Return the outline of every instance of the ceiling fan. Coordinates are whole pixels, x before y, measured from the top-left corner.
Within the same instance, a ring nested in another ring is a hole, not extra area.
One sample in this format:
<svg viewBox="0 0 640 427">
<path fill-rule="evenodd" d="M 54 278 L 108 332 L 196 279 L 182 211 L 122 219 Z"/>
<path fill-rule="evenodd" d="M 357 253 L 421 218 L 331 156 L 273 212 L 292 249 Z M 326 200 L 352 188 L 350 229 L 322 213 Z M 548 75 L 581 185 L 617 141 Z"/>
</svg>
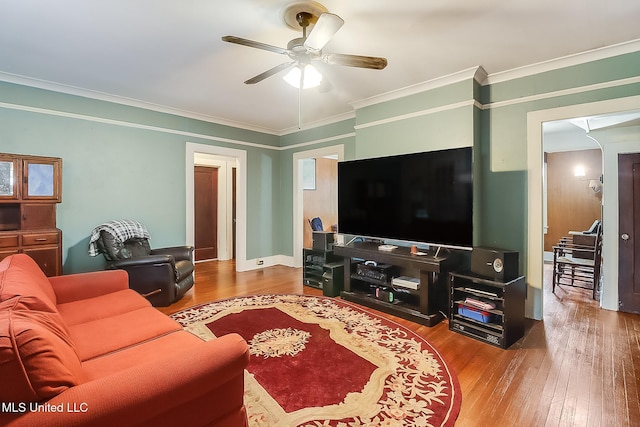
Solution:
<svg viewBox="0 0 640 427">
<path fill-rule="evenodd" d="M 222 36 L 223 41 L 269 51 L 289 56 L 292 61 L 283 63 L 245 81 L 244 84 L 254 84 L 283 71 L 290 70 L 284 79 L 291 84 L 301 89 L 319 85 L 322 75 L 310 65 L 315 61 L 321 61 L 328 64 L 380 70 L 385 68 L 387 64 L 387 58 L 333 53 L 324 53 L 322 50 L 344 23 L 343 19 L 336 15 L 328 12 L 325 7 L 315 2 L 304 2 L 291 4 L 284 12 L 284 22 L 293 29 L 302 29 L 302 37 L 292 39 L 288 44 L 287 49 L 235 36 Z M 307 36 L 307 28 L 314 23 L 309 34 Z"/>
</svg>

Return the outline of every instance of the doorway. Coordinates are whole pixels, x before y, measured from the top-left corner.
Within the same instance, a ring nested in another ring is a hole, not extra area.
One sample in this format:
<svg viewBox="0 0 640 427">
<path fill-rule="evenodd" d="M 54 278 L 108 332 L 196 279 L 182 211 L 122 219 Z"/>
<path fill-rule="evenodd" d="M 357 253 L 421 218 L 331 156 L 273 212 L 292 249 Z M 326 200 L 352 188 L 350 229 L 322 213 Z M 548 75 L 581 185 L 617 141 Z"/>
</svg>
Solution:
<svg viewBox="0 0 640 427">
<path fill-rule="evenodd" d="M 312 215 L 309 210 L 305 215 L 305 187 L 312 188 L 309 182 L 309 176 L 305 181 L 304 168 L 305 159 L 321 159 L 323 158 L 332 159 L 332 162 L 339 162 L 344 160 L 344 145 L 338 145 L 294 153 L 293 158 L 293 200 L 294 204 L 293 221 L 293 233 L 294 267 L 302 267 L 302 255 L 304 244 L 304 236 L 306 228 L 310 230 L 306 215 Z M 320 185 L 327 185 L 325 175 L 317 175 L 318 169 L 318 163 L 316 160 L 315 189 Z M 337 204 L 337 175 L 335 181 L 328 184 L 333 189 Z M 334 222 L 329 218 L 328 219 L 322 218 L 325 229 L 330 227 Z M 329 188 L 323 193 L 331 197 L 332 192 Z M 321 213 L 312 217 L 318 216 L 322 217 Z M 313 203 L 317 205 L 318 201 Z M 337 216 L 335 221 L 337 224 Z M 319 180 L 323 181 L 321 184 Z"/>
<path fill-rule="evenodd" d="M 218 174 L 219 168 L 207 166 L 195 166 L 194 171 L 194 196 L 195 246 L 194 257 L 196 262 L 206 260 L 213 260 L 218 258 Z"/>
<path fill-rule="evenodd" d="M 197 260 L 208 260 L 212 259 L 225 260 L 233 259 L 234 238 L 235 200 L 234 172 L 237 167 L 237 159 L 226 156 L 216 156 L 200 153 L 196 153 L 194 157 L 194 224 L 196 253 L 201 252 Z"/>
<path fill-rule="evenodd" d="M 186 228 L 186 243 L 195 247 L 195 190 L 194 177 L 196 165 L 202 165 L 218 167 L 218 200 L 222 201 L 218 205 L 218 260 L 236 258 L 236 271 L 244 271 L 252 269 L 246 258 L 246 191 L 247 151 L 203 144 L 187 143 L 185 159 L 186 165 L 186 216 L 185 220 Z"/>
<path fill-rule="evenodd" d="M 601 220 L 602 206 L 601 178 L 603 157 L 601 148 L 595 140 L 587 135 L 586 130 L 574 124 L 573 120 L 560 120 L 562 121 L 544 122 L 543 127 L 543 163 L 544 249 L 544 259 L 546 263 L 553 259 L 553 246 L 572 233 L 588 230 L 595 220 Z M 596 191 L 591 187 L 591 182 L 597 182 Z"/>
<path fill-rule="evenodd" d="M 335 230 L 337 225 L 337 155 L 331 155 L 319 157 L 303 159 L 303 248 L 312 248 L 312 230 L 309 221 L 316 217 L 321 219 L 324 231 L 328 231 Z"/>
<path fill-rule="evenodd" d="M 579 117 L 620 114 L 637 109 L 640 104 L 640 96 L 625 98 L 531 112 L 527 113 L 527 133 L 528 207 L 527 279 L 530 290 L 526 308 L 528 317 L 538 320 L 542 319 L 543 300 L 542 296 L 543 270 L 543 229 L 544 225 L 543 194 L 543 136 L 542 131 L 543 123 Z M 603 286 L 600 304 L 603 309 L 618 310 L 618 292 L 616 284 L 618 283 L 618 260 L 617 241 L 603 239 L 603 257 L 606 261 L 603 267 Z M 603 235 L 617 235 L 617 207 L 617 203 L 607 203 L 608 207 L 603 207 Z M 617 166 L 608 167 L 606 146 L 603 154 L 605 158 L 604 164 L 605 180 L 607 176 L 617 177 Z M 602 191 L 604 200 L 616 200 L 617 196 L 613 194 L 608 198 L 607 188 L 612 186 L 605 184 Z M 615 212 L 616 217 L 612 218 L 612 212 Z"/>
</svg>

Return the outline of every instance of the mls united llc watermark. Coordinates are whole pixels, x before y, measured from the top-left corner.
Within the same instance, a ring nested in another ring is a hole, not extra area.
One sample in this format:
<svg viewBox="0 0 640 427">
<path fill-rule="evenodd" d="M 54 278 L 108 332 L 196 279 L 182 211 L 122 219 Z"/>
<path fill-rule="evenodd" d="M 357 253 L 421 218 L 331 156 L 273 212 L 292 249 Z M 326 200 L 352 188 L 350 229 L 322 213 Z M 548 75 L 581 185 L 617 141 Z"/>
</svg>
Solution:
<svg viewBox="0 0 640 427">
<path fill-rule="evenodd" d="M 84 402 L 73 402 L 54 404 L 48 403 L 28 402 L 0 402 L 0 412 L 5 413 L 22 413 L 31 412 L 54 413 L 86 413 L 89 409 L 88 404 Z"/>
</svg>

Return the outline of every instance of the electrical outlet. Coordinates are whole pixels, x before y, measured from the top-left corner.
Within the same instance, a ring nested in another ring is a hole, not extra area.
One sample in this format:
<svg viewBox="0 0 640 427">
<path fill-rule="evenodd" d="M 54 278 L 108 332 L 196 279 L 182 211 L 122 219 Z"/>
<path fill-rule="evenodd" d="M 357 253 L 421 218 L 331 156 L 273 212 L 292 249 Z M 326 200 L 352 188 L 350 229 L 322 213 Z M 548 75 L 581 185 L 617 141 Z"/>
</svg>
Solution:
<svg viewBox="0 0 640 427">
<path fill-rule="evenodd" d="M 264 264 L 264 260 L 260 259 L 257 259 L 256 262 L 257 265 L 262 265 Z"/>
</svg>

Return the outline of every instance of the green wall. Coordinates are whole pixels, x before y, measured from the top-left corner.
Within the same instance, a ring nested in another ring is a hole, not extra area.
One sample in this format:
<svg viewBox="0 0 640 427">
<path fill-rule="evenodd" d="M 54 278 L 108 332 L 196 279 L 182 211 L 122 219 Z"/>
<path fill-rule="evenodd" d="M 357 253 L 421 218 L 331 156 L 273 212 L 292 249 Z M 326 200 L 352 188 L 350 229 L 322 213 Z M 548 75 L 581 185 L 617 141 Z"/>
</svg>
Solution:
<svg viewBox="0 0 640 427">
<path fill-rule="evenodd" d="M 339 145 L 343 145 L 346 160 L 355 157 L 355 140 L 354 127 L 355 119 L 347 119 L 329 125 L 301 131 L 281 136 L 281 171 L 280 175 L 282 192 L 281 203 L 279 210 L 280 221 L 279 225 L 282 232 L 281 244 L 279 253 L 289 256 L 293 256 L 293 158 L 294 154 L 310 150 Z"/>
<path fill-rule="evenodd" d="M 58 206 L 57 225 L 63 232 L 63 272 L 68 273 L 101 269 L 104 263 L 102 257 L 90 258 L 87 253 L 89 234 L 94 227 L 109 219 L 134 218 L 147 225 L 151 234 L 153 247 L 185 244 L 185 143 L 190 142 L 247 150 L 247 234 L 252 245 L 247 245 L 247 258 L 265 257 L 279 253 L 281 232 L 279 223 L 281 188 L 280 181 L 281 157 L 276 148 L 279 141 L 277 136 L 223 126 L 163 113 L 6 83 L 0 83 L 0 152 L 62 157 L 63 161 L 63 202 Z M 243 143 L 258 144 L 266 148 L 250 146 Z"/>
<path fill-rule="evenodd" d="M 423 92 L 365 107 L 358 110 L 356 116 L 356 158 L 365 158 L 459 147 L 472 146 L 474 141 L 474 107 L 472 103 L 474 96 L 473 78 L 469 79 Z"/>
<path fill-rule="evenodd" d="M 483 189 L 483 207 L 480 226 L 482 233 L 481 243 L 520 250 L 522 259 L 526 259 L 527 222 L 527 116 L 529 112 L 611 99 L 628 97 L 640 94 L 640 83 L 625 84 L 624 78 L 640 75 L 640 52 L 605 59 L 499 83 L 483 86 L 481 102 L 485 107 L 482 113 L 482 128 L 481 144 L 483 152 L 488 154 L 484 159 Z"/>
</svg>

